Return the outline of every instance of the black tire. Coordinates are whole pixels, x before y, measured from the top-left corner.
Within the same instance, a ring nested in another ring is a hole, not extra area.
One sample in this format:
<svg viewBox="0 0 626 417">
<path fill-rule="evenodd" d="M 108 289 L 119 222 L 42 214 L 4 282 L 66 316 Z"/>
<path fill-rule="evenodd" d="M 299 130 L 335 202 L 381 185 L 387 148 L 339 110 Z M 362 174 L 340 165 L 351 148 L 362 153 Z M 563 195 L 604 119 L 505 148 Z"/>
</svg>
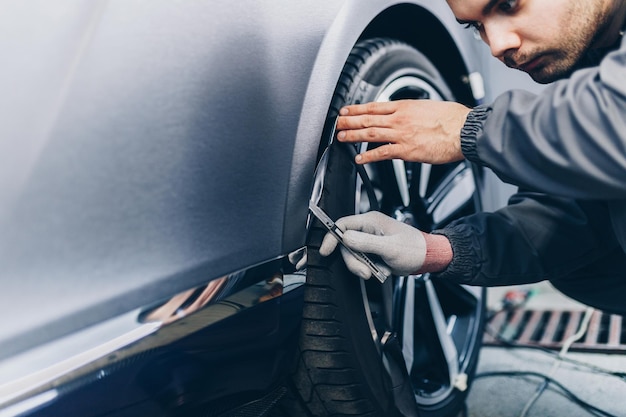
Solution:
<svg viewBox="0 0 626 417">
<path fill-rule="evenodd" d="M 309 237 L 307 280 L 298 366 L 294 379 L 298 398 L 311 416 L 413 416 L 441 417 L 457 415 L 463 406 L 467 392 L 463 386 L 463 379 L 470 380 L 475 371 L 481 341 L 484 311 L 484 292 L 432 279 L 428 276 L 390 277 L 383 286 L 374 279 L 367 281 L 360 280 L 347 270 L 338 251 L 329 257 L 321 257 L 317 250 L 326 231 L 318 221 L 312 224 Z M 354 150 L 335 141 L 330 147 L 320 205 L 333 219 L 371 209 L 370 198 L 375 195 L 374 208 L 426 231 L 441 227 L 452 220 L 480 210 L 473 168 L 465 162 L 433 167 L 415 163 L 397 163 L 396 167 L 389 161 L 371 164 L 366 168 L 372 183 L 364 187 L 353 162 Z M 386 100 L 426 98 L 448 100 L 454 99 L 443 79 L 425 56 L 407 44 L 387 39 L 372 39 L 357 44 L 346 64 L 334 96 L 329 121 L 346 104 Z"/>
</svg>

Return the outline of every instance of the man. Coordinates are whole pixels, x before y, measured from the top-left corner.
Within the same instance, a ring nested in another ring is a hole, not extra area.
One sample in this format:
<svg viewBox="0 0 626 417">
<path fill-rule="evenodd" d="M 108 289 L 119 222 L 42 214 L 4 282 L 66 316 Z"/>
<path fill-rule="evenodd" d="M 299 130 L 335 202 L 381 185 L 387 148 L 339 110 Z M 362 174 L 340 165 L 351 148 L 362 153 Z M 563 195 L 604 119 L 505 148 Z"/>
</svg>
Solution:
<svg viewBox="0 0 626 417">
<path fill-rule="evenodd" d="M 456 103 L 423 101 L 404 101 L 348 106 L 340 111 L 338 140 L 345 142 L 381 142 L 386 144 L 357 156 L 357 164 L 393 158 L 437 164 L 467 159 L 490 168 L 501 178 L 520 187 L 507 206 L 494 213 L 481 213 L 458 220 L 442 230 L 427 234 L 378 213 L 369 213 L 340 219 L 337 224 L 347 231 L 343 237 L 352 249 L 378 254 L 395 274 L 433 272 L 435 277 L 473 285 L 493 286 L 527 283 L 549 279 L 555 287 L 575 299 L 606 311 L 626 315 L 626 77 L 626 42 L 623 37 L 626 14 L 626 0 L 447 0 L 458 21 L 476 29 L 496 57 L 508 66 L 525 71 L 537 82 L 551 83 L 539 96 L 518 90 L 503 94 L 491 105 L 470 109 Z M 368 278 L 369 271 L 346 251 L 341 251 L 347 266 L 357 275 Z M 326 256 L 335 249 L 337 241 L 328 234 L 319 251 Z"/>
</svg>

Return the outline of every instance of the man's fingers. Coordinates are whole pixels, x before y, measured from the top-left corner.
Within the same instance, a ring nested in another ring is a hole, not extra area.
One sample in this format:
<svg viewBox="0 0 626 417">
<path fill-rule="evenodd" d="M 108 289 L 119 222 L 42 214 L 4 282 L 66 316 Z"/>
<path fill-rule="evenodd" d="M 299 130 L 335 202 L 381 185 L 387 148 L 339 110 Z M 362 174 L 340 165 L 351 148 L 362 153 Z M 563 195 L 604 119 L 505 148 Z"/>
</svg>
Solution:
<svg viewBox="0 0 626 417">
<path fill-rule="evenodd" d="M 369 150 L 357 156 L 356 162 L 360 164 L 392 159 L 406 159 L 405 146 L 397 143 L 396 133 L 393 129 L 377 127 L 370 127 L 368 128 L 349 130 L 342 130 L 337 134 L 337 138 L 340 142 L 355 143 L 369 142 L 372 143 L 387 143 Z"/>
<path fill-rule="evenodd" d="M 393 118 L 389 117 L 389 115 L 382 115 L 364 114 L 366 115 L 352 116 L 340 116 L 337 121 L 337 130 L 341 131 L 348 130 L 370 128 L 390 128 L 393 124 Z"/>
<path fill-rule="evenodd" d="M 340 245 L 340 251 L 341 253 L 347 268 L 354 274 L 363 279 L 369 279 L 372 273 L 368 266 L 363 263 L 355 257 L 344 247 Z M 327 233 L 324 238 L 320 247 L 319 252 L 322 256 L 328 256 L 335 250 L 338 244 L 338 240 L 330 233 Z"/>
<path fill-rule="evenodd" d="M 358 164 L 363 164 L 380 161 L 394 159 L 400 159 L 404 156 L 403 151 L 404 147 L 400 145 L 394 144 L 387 144 L 366 151 L 366 152 L 357 155 L 355 159 Z"/>
<path fill-rule="evenodd" d="M 336 226 L 344 232 L 349 229 L 361 231 L 366 233 L 381 234 L 381 231 L 376 226 L 377 223 L 381 221 L 379 217 L 387 217 L 379 212 L 373 211 L 363 214 L 346 216 L 341 218 L 336 221 Z M 329 256 L 336 248 L 338 241 L 332 233 L 327 233 L 322 240 L 319 251 L 322 256 Z"/>
<path fill-rule="evenodd" d="M 382 232 L 377 225 L 380 221 L 380 217 L 385 215 L 376 211 L 373 211 L 362 214 L 352 215 L 343 217 L 337 220 L 336 224 L 342 231 L 353 230 L 359 231 L 372 234 L 381 234 Z"/>
<path fill-rule="evenodd" d="M 390 142 L 392 143 L 397 141 L 397 132 L 390 128 L 384 127 L 366 127 L 364 128 L 357 128 L 345 130 L 340 130 L 337 134 L 337 138 L 342 142 L 346 142 L 355 143 L 362 142 L 383 143 Z"/>
<path fill-rule="evenodd" d="M 369 102 L 369 103 L 344 106 L 339 112 L 340 116 L 354 116 L 366 114 L 377 114 L 381 115 L 386 114 L 390 114 L 396 111 L 398 105 L 394 102 Z"/>
<path fill-rule="evenodd" d="M 371 270 L 363 263 L 351 254 L 347 249 L 342 246 L 341 248 L 341 253 L 344 260 L 346 267 L 354 274 L 363 279 L 369 279 L 372 274 Z"/>
<path fill-rule="evenodd" d="M 343 239 L 344 243 L 352 249 L 356 251 L 373 254 L 381 256 L 386 253 L 387 238 L 385 236 L 352 230 L 349 230 L 344 233 Z"/>
<path fill-rule="evenodd" d="M 326 233 L 326 234 L 323 239 L 321 244 L 319 250 L 320 255 L 325 256 L 329 256 L 335 249 L 338 243 L 338 240 L 330 233 Z"/>
<path fill-rule="evenodd" d="M 288 259 L 290 263 L 296 266 L 296 269 L 301 269 L 307 262 L 307 254 L 306 247 L 293 252 L 292 252 L 288 255 Z"/>
<path fill-rule="evenodd" d="M 306 266 L 308 261 L 308 257 L 306 251 L 305 251 L 301 259 L 295 264 L 296 270 L 299 270 Z"/>
</svg>

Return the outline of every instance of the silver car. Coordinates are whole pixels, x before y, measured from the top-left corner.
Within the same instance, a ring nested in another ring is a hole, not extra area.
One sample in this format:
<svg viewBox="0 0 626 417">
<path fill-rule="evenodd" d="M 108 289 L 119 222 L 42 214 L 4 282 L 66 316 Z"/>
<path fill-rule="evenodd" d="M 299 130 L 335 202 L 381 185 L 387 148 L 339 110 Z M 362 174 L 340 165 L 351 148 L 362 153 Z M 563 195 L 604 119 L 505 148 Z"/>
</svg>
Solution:
<svg viewBox="0 0 626 417">
<path fill-rule="evenodd" d="M 341 105 L 352 103 L 408 99 L 456 100 L 471 107 L 491 97 L 494 75 L 486 64 L 487 52 L 473 34 L 457 23 L 443 0 L 193 1 L 157 0 L 30 0 L 0 2 L 0 280 L 0 417 L 9 416 L 454 416 L 463 406 L 476 366 L 481 341 L 485 299 L 483 290 L 440 282 L 425 275 L 363 281 L 348 273 L 339 256 L 321 257 L 317 251 L 326 229 L 308 210 L 311 199 L 332 218 L 375 209 L 429 231 L 461 216 L 494 208 L 501 199 L 488 173 L 467 163 L 433 166 L 397 161 L 376 163 L 359 170 L 352 162 L 357 148 L 334 141 L 334 120 Z"/>
</svg>

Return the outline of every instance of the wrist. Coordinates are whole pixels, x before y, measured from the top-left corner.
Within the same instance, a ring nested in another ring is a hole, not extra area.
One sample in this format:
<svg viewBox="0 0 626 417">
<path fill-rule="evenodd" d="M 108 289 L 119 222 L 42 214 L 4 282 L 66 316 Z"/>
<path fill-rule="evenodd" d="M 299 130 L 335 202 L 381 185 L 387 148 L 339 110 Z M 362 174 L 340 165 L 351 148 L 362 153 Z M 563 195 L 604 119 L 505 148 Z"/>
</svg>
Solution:
<svg viewBox="0 0 626 417">
<path fill-rule="evenodd" d="M 437 272 L 442 271 L 451 263 L 453 256 L 452 247 L 447 237 L 443 235 L 438 235 L 423 233 L 426 245 L 426 253 L 423 265 L 416 273 Z"/>
<path fill-rule="evenodd" d="M 487 106 L 477 106 L 468 113 L 464 124 L 460 132 L 460 145 L 462 154 L 470 161 L 481 164 L 478 154 L 476 141 L 482 133 L 484 123 L 491 111 L 491 108 Z"/>
</svg>

